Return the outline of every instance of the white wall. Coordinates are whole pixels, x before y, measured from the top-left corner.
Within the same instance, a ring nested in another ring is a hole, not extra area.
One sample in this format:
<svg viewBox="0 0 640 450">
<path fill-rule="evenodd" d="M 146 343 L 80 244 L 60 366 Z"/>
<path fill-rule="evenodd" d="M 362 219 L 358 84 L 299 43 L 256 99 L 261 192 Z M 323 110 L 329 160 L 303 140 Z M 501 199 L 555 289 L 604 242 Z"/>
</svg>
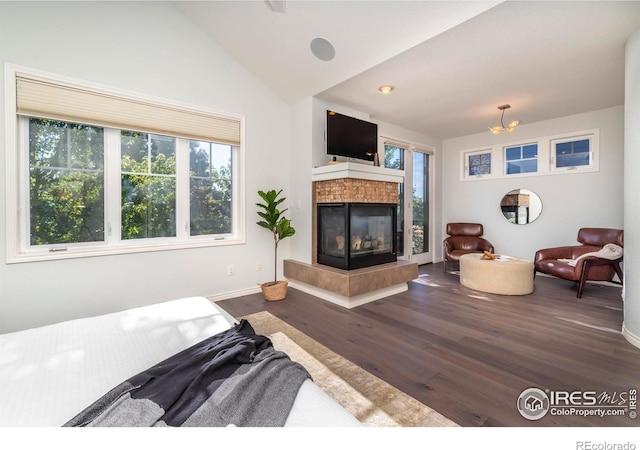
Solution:
<svg viewBox="0 0 640 450">
<path fill-rule="evenodd" d="M 290 211 L 289 217 L 297 232 L 291 239 L 291 258 L 300 262 L 312 263 L 312 184 L 311 179 L 313 135 L 313 99 L 310 97 L 293 106 L 292 116 L 292 139 L 290 185 L 291 189 L 287 195 Z"/>
<path fill-rule="evenodd" d="M 247 214 L 246 225 L 246 245 L 169 251 L 8 265 L 0 263 L 0 333 L 79 317 L 104 313 L 191 295 L 218 296 L 256 290 L 258 282 L 268 281 L 273 273 L 273 241 L 265 230 L 255 225 L 257 190 L 275 188 L 289 189 L 290 166 L 291 108 L 192 24 L 170 2 L 0 2 L 0 61 L 34 68 L 62 75 L 231 113 L 242 114 L 246 117 L 244 148 L 246 155 L 245 178 Z M 5 184 L 0 182 L 0 258 L 5 256 Z M 0 130 L 0 174 L 5 174 L 5 137 L 3 126 Z M 279 252 L 281 258 L 288 257 L 289 243 L 284 241 Z M 226 266 L 235 264 L 236 276 L 226 276 Z M 2 103 L 0 123 L 4 124 L 4 92 L 0 92 Z M 263 272 L 255 272 L 258 259 L 264 264 Z"/>
<path fill-rule="evenodd" d="M 484 225 L 485 237 L 494 244 L 496 252 L 529 259 L 533 259 L 536 249 L 576 243 L 577 230 L 582 227 L 600 227 L 623 228 L 623 166 L 624 108 L 621 106 L 587 113 L 519 126 L 513 134 L 505 133 L 495 136 L 487 132 L 443 141 L 442 201 L 443 205 L 443 224 L 450 222 L 478 222 Z M 555 135 L 595 128 L 600 130 L 599 157 L 599 171 L 588 173 L 571 173 L 540 176 L 462 181 L 460 176 L 461 152 L 479 147 Z M 500 201 L 507 192 L 519 188 L 531 190 L 540 196 L 543 206 L 541 216 L 534 222 L 527 225 L 515 225 L 507 222 L 500 212 Z"/>
<path fill-rule="evenodd" d="M 640 222 L 640 178 L 637 173 L 637 169 L 640 165 L 640 29 L 632 35 L 626 44 L 625 83 L 625 177 L 624 197 L 625 213 L 624 222 L 625 226 L 624 303 L 624 320 L 623 331 L 626 338 L 636 346 L 640 348 L 640 244 L 638 230 Z"/>
</svg>

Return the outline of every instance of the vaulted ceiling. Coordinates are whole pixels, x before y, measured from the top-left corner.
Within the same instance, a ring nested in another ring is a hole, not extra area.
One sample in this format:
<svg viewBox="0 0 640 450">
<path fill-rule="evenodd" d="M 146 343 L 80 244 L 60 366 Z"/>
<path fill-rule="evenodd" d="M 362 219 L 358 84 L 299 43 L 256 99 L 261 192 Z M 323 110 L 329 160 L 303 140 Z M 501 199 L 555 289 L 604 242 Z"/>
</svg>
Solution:
<svg viewBox="0 0 640 450">
<path fill-rule="evenodd" d="M 177 8 L 289 104 L 313 95 L 369 114 L 372 118 L 442 139 L 486 131 L 500 120 L 499 104 L 511 104 L 505 115 L 505 122 L 517 119 L 530 123 L 624 104 L 624 46 L 629 36 L 640 27 L 640 1 L 490 1 L 320 1 L 288 0 L 269 2 L 276 6 L 284 5 L 284 12 L 273 12 L 264 1 L 241 1 L 175 2 Z M 317 59 L 310 50 L 310 42 L 315 38 L 327 39 L 335 49 L 335 57 L 328 61 Z M 377 87 L 391 84 L 396 88 L 388 95 L 379 94 Z"/>
</svg>

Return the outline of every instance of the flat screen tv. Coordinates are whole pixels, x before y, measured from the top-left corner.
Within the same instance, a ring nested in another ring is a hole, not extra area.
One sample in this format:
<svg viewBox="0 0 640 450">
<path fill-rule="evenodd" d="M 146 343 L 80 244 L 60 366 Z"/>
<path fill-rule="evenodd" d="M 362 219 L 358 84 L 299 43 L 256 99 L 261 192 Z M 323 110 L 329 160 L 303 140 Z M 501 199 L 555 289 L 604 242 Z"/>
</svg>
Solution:
<svg viewBox="0 0 640 450">
<path fill-rule="evenodd" d="M 377 150 L 377 140 L 378 132 L 376 124 L 327 110 L 326 131 L 326 151 L 328 155 L 335 156 L 339 156 L 364 160 L 374 161 Z"/>
</svg>

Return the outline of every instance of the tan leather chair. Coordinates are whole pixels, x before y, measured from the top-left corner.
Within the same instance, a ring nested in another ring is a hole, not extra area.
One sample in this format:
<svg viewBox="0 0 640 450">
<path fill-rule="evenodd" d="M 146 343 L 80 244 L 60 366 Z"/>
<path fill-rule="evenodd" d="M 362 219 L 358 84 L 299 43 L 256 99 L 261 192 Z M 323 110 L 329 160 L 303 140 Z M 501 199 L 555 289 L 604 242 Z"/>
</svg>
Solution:
<svg viewBox="0 0 640 450">
<path fill-rule="evenodd" d="M 459 263 L 459 256 L 470 253 L 482 253 L 486 251 L 494 253 L 494 247 L 490 242 L 481 237 L 483 234 L 483 225 L 478 223 L 448 223 L 446 231 L 449 236 L 443 240 L 443 253 L 444 271 L 447 271 L 447 262 L 454 263 Z"/>
<path fill-rule="evenodd" d="M 623 230 L 606 228 L 581 228 L 578 232 L 577 241 L 582 245 L 572 245 L 538 250 L 535 255 L 534 264 L 534 277 L 537 272 L 543 273 L 574 282 L 578 284 L 577 298 L 581 298 L 586 281 L 613 281 L 614 275 L 617 275 L 621 284 L 623 280 L 623 275 L 620 264 L 623 260 L 622 255 L 615 259 L 608 259 L 591 256 L 580 258 L 583 254 L 601 251 L 606 244 L 614 244 L 624 248 Z"/>
</svg>

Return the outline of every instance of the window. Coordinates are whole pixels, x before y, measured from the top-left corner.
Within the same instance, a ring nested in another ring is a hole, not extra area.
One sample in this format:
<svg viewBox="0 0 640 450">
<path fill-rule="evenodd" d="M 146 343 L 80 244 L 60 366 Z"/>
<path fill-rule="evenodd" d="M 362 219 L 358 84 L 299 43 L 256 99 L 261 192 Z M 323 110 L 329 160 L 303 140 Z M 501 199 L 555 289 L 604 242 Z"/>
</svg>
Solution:
<svg viewBox="0 0 640 450">
<path fill-rule="evenodd" d="M 30 119 L 28 123 L 29 129 L 29 177 L 27 185 L 29 190 L 29 234 L 31 246 L 72 243 L 103 242 L 105 238 L 104 217 L 104 134 L 102 128 L 38 119 Z"/>
<path fill-rule="evenodd" d="M 405 155 L 408 145 L 398 143 L 384 142 L 384 167 L 399 170 L 405 170 Z M 397 229 L 397 256 L 404 257 L 404 228 L 405 204 L 405 183 L 398 183 L 398 202 L 396 215 L 397 221 L 396 227 Z"/>
<path fill-rule="evenodd" d="M 509 175 L 525 173 L 534 173 L 538 171 L 538 147 L 537 142 L 533 144 L 529 144 L 507 147 L 505 149 L 505 174 Z"/>
<path fill-rule="evenodd" d="M 243 243 L 243 190 L 241 181 L 240 120 L 182 106 L 138 99 L 129 95 L 109 93 L 115 105 L 104 110 L 102 119 L 92 112 L 87 121 L 69 120 L 77 111 L 72 106 L 49 107 L 57 101 L 68 101 L 67 95 L 57 100 L 55 89 L 70 89 L 70 85 L 55 80 L 46 82 L 54 86 L 53 91 L 26 76 L 15 74 L 17 89 L 12 95 L 17 120 L 7 148 L 18 148 L 17 152 L 8 156 L 8 235 L 17 238 L 7 240 L 7 262 L 18 262 L 131 252 Z M 148 127 L 134 115 L 125 121 L 109 116 L 116 110 L 136 101 L 144 103 L 149 113 L 157 116 Z M 53 97 L 53 101 L 31 102 L 29 91 L 39 85 L 40 94 Z M 91 91 L 80 85 L 87 98 L 91 98 Z M 192 131 L 188 119 L 192 114 L 195 120 Z M 40 103 L 53 110 L 38 111 Z M 78 110 L 83 111 L 82 99 L 76 99 L 79 103 Z M 104 97 L 104 91 L 97 91 L 96 97 Z M 169 116 L 161 119 L 166 110 Z M 200 125 L 210 122 L 211 127 Z"/>
<path fill-rule="evenodd" d="M 469 153 L 466 154 L 466 169 L 465 178 L 470 177 L 480 177 L 484 175 L 491 175 L 492 167 L 491 169 L 492 155 L 490 149 L 477 152 Z"/>
<path fill-rule="evenodd" d="M 199 236 L 213 234 L 223 234 L 232 232 L 232 187 L 231 162 L 233 158 L 233 150 L 231 146 L 199 141 L 190 141 L 190 212 L 191 236 Z"/>
<path fill-rule="evenodd" d="M 593 163 L 592 160 L 593 157 L 591 149 L 592 148 L 591 137 L 582 138 L 567 140 L 558 140 L 552 141 L 552 168 L 558 170 L 574 170 L 580 167 L 591 167 Z"/>
<path fill-rule="evenodd" d="M 568 132 L 552 136 L 542 136 L 529 141 L 502 143 L 497 143 L 488 148 L 478 148 L 460 151 L 460 181 L 473 181 L 487 179 L 495 179 L 513 177 L 559 175 L 567 173 L 588 172 L 594 172 L 599 170 L 599 128 Z"/>
<path fill-rule="evenodd" d="M 133 239 L 176 236 L 176 150 L 175 138 L 164 136 L 122 131 L 121 136 L 121 239 Z"/>
<path fill-rule="evenodd" d="M 120 241 L 178 237 L 178 202 L 188 204 L 190 229 L 189 236 L 218 236 L 232 234 L 232 189 L 233 181 L 231 163 L 234 157 L 234 146 L 144 133 L 107 129 L 85 125 L 35 118 L 21 119 L 29 128 L 29 198 L 27 212 L 30 242 L 29 247 L 50 246 L 52 251 L 66 251 L 74 244 L 97 242 L 113 242 L 118 239 L 105 237 L 105 223 L 112 225 L 113 218 L 105 217 L 105 192 L 115 193 L 108 198 L 119 199 Z M 105 148 L 109 154 L 120 154 L 119 186 L 109 183 L 104 170 Z M 188 179 L 189 192 L 181 198 L 177 195 L 177 185 L 180 178 Z M 105 136 L 114 132 L 119 135 L 119 146 L 109 145 Z M 178 172 L 176 168 L 178 160 L 189 158 L 188 171 Z M 188 155 L 178 155 L 177 146 L 188 149 Z"/>
</svg>

